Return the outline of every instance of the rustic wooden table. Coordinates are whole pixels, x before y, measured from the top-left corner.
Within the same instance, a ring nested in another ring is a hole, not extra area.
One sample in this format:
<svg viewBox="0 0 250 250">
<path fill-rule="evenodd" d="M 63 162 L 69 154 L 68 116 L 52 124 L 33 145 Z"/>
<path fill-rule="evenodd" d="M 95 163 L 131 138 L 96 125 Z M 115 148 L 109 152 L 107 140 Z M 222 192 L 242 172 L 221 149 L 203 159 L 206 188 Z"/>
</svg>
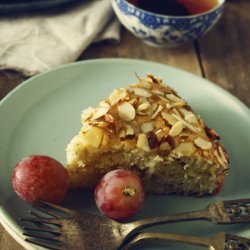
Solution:
<svg viewBox="0 0 250 250">
<path fill-rule="evenodd" d="M 232 0 L 227 2 L 224 13 L 218 24 L 206 35 L 197 41 L 186 45 L 182 47 L 170 50 L 150 47 L 144 44 L 139 40 L 123 29 L 121 43 L 117 45 L 111 45 L 107 43 L 96 44 L 92 46 L 83 53 L 79 60 L 110 57 L 131 58 L 136 58 L 159 62 L 177 67 L 208 79 L 231 93 L 242 101 L 246 105 L 250 107 L 250 32 L 249 26 L 250 22 L 250 1 L 246 0 Z M 8 71 L 6 72 L 0 72 L 0 100 L 9 92 L 24 81 L 25 77 L 17 73 Z M 18 250 L 23 248 L 11 238 L 0 224 L 0 249 L 7 250 Z"/>
</svg>

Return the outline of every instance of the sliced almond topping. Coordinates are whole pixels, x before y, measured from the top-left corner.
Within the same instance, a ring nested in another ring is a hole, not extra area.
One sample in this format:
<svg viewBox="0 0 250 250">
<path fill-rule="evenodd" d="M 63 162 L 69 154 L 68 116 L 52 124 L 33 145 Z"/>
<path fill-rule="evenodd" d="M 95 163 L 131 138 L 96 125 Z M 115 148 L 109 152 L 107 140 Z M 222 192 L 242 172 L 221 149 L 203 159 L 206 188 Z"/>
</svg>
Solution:
<svg viewBox="0 0 250 250">
<path fill-rule="evenodd" d="M 198 122 L 196 117 L 194 113 L 184 108 L 180 108 L 179 110 L 184 117 L 184 121 L 185 120 L 190 123 L 196 123 Z"/>
<path fill-rule="evenodd" d="M 142 123 L 140 129 L 141 127 L 141 131 L 144 133 L 146 133 L 150 131 L 153 131 L 154 127 L 153 123 L 151 122 L 144 122 L 146 123 Z"/>
<path fill-rule="evenodd" d="M 188 156 L 192 155 L 195 151 L 196 149 L 193 143 L 191 142 L 182 142 L 184 143 L 180 143 L 173 151 L 173 153 L 180 154 L 184 156 Z"/>
<path fill-rule="evenodd" d="M 203 139 L 203 138 L 198 137 L 198 138 L 195 139 L 194 142 L 195 145 L 204 150 L 208 150 L 208 149 L 212 148 L 212 143 Z"/>
<path fill-rule="evenodd" d="M 227 168 L 227 164 L 229 163 L 223 161 L 223 160 L 220 155 L 218 150 L 216 150 L 215 149 L 214 154 L 221 166 L 224 166 L 222 167 Z"/>
<path fill-rule="evenodd" d="M 150 105 L 151 106 L 149 102 L 147 102 L 149 101 L 145 102 L 139 105 L 137 109 L 137 111 L 144 111 L 148 109 L 149 107 L 150 109 Z"/>
<path fill-rule="evenodd" d="M 225 153 L 221 146 L 220 147 L 219 145 L 218 150 L 224 163 L 228 164 L 228 161 L 226 155 L 225 157 Z"/>
<path fill-rule="evenodd" d="M 85 137 L 89 145 L 90 145 L 96 148 L 100 148 L 99 147 L 101 144 L 103 137 L 103 133 L 102 129 L 98 128 L 99 127 L 92 126 L 91 129 L 90 129 L 85 133 Z"/>
<path fill-rule="evenodd" d="M 113 116 L 109 114 L 105 114 L 104 118 L 105 120 L 106 121 L 110 123 L 113 123 L 114 121 L 114 117 Z"/>
<path fill-rule="evenodd" d="M 168 142 L 163 142 L 162 144 L 161 142 L 159 149 L 163 151 L 166 151 L 171 150 L 171 147 Z"/>
<path fill-rule="evenodd" d="M 85 133 L 90 129 L 91 129 L 91 128 L 93 125 L 85 123 L 82 129 L 82 132 Z"/>
<path fill-rule="evenodd" d="M 160 99 L 166 103 L 169 104 L 169 100 L 166 98 L 162 96 L 159 96 Z"/>
<path fill-rule="evenodd" d="M 109 101 L 112 106 L 119 102 L 120 101 L 122 101 L 126 99 L 127 95 L 127 93 L 125 89 L 118 89 L 120 90 L 116 90 L 110 95 L 109 100 Z"/>
<path fill-rule="evenodd" d="M 187 122 L 182 118 L 179 116 L 175 114 L 172 114 L 174 118 L 178 119 L 177 120 L 182 122 L 184 126 L 188 128 L 192 131 L 196 133 L 199 133 L 199 129 L 197 128 L 196 128 Z"/>
<path fill-rule="evenodd" d="M 147 80 L 149 79 L 142 78 L 141 80 L 140 78 L 140 83 L 142 86 L 143 87 L 147 89 L 150 89 L 151 87 L 152 79 L 150 83 L 150 81 Z"/>
<path fill-rule="evenodd" d="M 180 108 L 185 106 L 186 104 L 187 103 L 183 101 L 181 102 L 176 102 L 172 104 L 174 107 Z"/>
<path fill-rule="evenodd" d="M 149 76 L 148 74 L 146 78 L 144 78 L 145 80 L 146 81 L 152 84 L 153 82 L 153 78 L 149 77 Z"/>
<path fill-rule="evenodd" d="M 166 94 L 166 97 L 173 102 L 179 103 L 177 102 L 183 102 L 184 100 L 180 98 L 173 94 Z"/>
<path fill-rule="evenodd" d="M 134 135 L 135 133 L 133 128 L 131 128 L 133 127 L 127 124 L 126 127 L 125 134 L 126 132 L 126 137 L 129 137 Z"/>
<path fill-rule="evenodd" d="M 174 108 L 174 106 L 172 104 L 168 103 L 166 103 L 166 108 L 170 110 Z"/>
<path fill-rule="evenodd" d="M 146 135 L 147 135 L 148 143 L 148 144 L 150 148 L 150 149 L 154 149 L 158 147 L 159 145 L 159 143 L 157 137 L 153 131 L 149 131 Z"/>
<path fill-rule="evenodd" d="M 137 97 L 132 99 L 128 102 L 135 107 L 139 104 L 140 99 L 141 98 Z"/>
<path fill-rule="evenodd" d="M 151 91 L 153 93 L 157 95 L 164 96 L 164 92 L 161 91 L 157 89 L 155 89 Z"/>
<path fill-rule="evenodd" d="M 167 127 L 163 127 L 165 128 L 159 129 L 156 131 L 155 132 L 156 135 L 159 141 L 162 141 L 164 137 L 166 137 L 168 134 L 170 129 Z"/>
<path fill-rule="evenodd" d="M 196 124 L 198 122 L 196 116 L 192 113 L 185 115 L 184 119 L 188 122 L 191 123 Z"/>
<path fill-rule="evenodd" d="M 163 109 L 163 106 L 161 105 L 160 104 L 152 116 L 151 119 L 155 119 L 158 115 Z"/>
<path fill-rule="evenodd" d="M 174 137 L 175 136 L 179 135 L 182 131 L 184 127 L 183 126 L 182 122 L 180 121 L 179 121 L 175 123 L 172 127 L 169 132 L 169 135 Z"/>
<path fill-rule="evenodd" d="M 146 134 L 140 134 L 137 141 L 137 147 L 144 150 L 148 152 L 150 151 L 150 149 L 148 141 Z"/>
<path fill-rule="evenodd" d="M 215 130 L 212 129 L 207 127 L 208 126 L 205 126 L 205 130 L 208 137 L 215 140 L 220 140 L 220 137 Z"/>
<path fill-rule="evenodd" d="M 146 97 L 150 97 L 151 95 L 151 93 L 145 89 L 142 88 L 130 87 L 128 89 L 136 94 L 136 95 Z"/>
<path fill-rule="evenodd" d="M 105 102 L 101 102 L 99 105 L 99 107 L 95 110 L 94 114 L 91 119 L 94 120 L 99 118 L 103 116 L 109 111 L 110 107 L 110 105 L 109 104 Z"/>
<path fill-rule="evenodd" d="M 164 111 L 162 111 L 161 114 L 162 118 L 167 121 L 170 125 L 174 125 L 177 121 L 171 114 Z"/>
<path fill-rule="evenodd" d="M 126 137 L 126 131 L 127 130 L 123 129 L 119 132 L 119 138 L 123 139 L 124 138 Z"/>
<path fill-rule="evenodd" d="M 124 121 L 130 121 L 134 120 L 136 114 L 135 111 L 134 107 L 128 102 L 125 102 L 121 103 L 118 107 L 118 114 L 121 120 L 122 119 Z"/>
<path fill-rule="evenodd" d="M 81 112 L 81 117 L 83 121 L 87 121 L 92 116 L 94 112 L 94 108 L 90 107 L 86 108 L 88 109 L 83 110 L 82 114 Z"/>
<path fill-rule="evenodd" d="M 97 127 L 101 127 L 99 128 L 103 127 L 107 127 L 109 124 L 107 122 L 103 121 L 99 121 L 97 122 L 93 122 L 92 126 L 93 125 Z"/>
</svg>

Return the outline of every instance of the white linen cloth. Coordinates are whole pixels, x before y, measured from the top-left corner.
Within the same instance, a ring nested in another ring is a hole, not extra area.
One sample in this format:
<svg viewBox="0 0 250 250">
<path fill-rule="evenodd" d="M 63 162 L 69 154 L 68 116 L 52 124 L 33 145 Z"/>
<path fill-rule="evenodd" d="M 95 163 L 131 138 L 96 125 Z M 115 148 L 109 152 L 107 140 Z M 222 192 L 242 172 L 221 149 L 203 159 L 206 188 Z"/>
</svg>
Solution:
<svg viewBox="0 0 250 250">
<path fill-rule="evenodd" d="M 13 17 L 0 17 L 0 69 L 13 69 L 18 71 L 27 76 L 30 76 L 41 72 L 46 71 L 63 64 L 75 61 L 92 42 L 108 39 L 115 41 L 119 41 L 120 37 L 119 31 L 120 27 L 119 23 L 114 17 L 111 5 L 110 0 L 83 0 L 83 2 L 66 11 L 55 14 L 21 16 Z"/>
</svg>

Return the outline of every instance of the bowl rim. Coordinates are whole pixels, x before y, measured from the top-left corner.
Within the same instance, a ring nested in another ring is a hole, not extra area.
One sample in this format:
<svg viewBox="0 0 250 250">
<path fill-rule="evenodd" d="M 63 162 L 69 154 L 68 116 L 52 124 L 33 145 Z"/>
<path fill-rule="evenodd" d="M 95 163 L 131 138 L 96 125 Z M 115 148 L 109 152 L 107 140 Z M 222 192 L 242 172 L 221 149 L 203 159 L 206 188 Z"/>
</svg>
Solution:
<svg viewBox="0 0 250 250">
<path fill-rule="evenodd" d="M 160 14 L 159 14 L 145 10 L 142 9 L 134 5 L 126 0 L 119 0 L 124 2 L 129 6 L 135 9 L 138 9 L 139 11 L 153 15 L 155 15 L 157 17 L 166 18 L 170 18 L 183 19 L 183 18 L 187 19 L 191 19 L 195 17 L 199 17 L 204 16 L 213 12 L 220 8 L 223 8 L 227 0 L 218 0 L 218 5 L 217 5 L 211 9 L 205 12 L 203 12 L 199 14 L 183 16 L 166 15 Z M 118 0 L 113 0 L 113 2 L 117 2 Z"/>
</svg>

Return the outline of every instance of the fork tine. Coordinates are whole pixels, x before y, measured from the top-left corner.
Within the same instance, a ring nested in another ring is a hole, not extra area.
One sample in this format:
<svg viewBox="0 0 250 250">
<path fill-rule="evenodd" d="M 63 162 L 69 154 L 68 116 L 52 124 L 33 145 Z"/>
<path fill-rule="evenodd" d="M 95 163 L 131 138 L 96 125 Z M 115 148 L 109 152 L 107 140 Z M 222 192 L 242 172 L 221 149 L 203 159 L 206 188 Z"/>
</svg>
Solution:
<svg viewBox="0 0 250 250">
<path fill-rule="evenodd" d="M 57 244 L 59 245 L 57 246 L 53 244 L 48 243 L 37 240 L 32 239 L 28 238 L 25 238 L 25 242 L 26 241 L 33 244 L 43 247 L 54 250 L 62 250 L 66 249 L 64 245 Z"/>
<path fill-rule="evenodd" d="M 50 233 L 56 236 L 60 236 L 61 234 L 61 233 L 52 228 L 49 229 L 45 228 L 38 227 L 28 226 L 24 226 L 22 227 L 25 231 L 26 230 L 38 231 L 46 233 Z"/>
<path fill-rule="evenodd" d="M 41 233 L 37 233 L 31 232 L 28 233 L 24 232 L 23 235 L 28 237 L 32 237 L 41 239 L 48 240 L 55 242 L 61 243 L 61 241 L 56 238 L 58 236 L 52 235 L 47 236 L 45 235 L 41 235 Z"/>
<path fill-rule="evenodd" d="M 50 210 L 43 207 L 37 203 L 32 205 L 34 206 L 33 207 L 38 210 L 44 213 L 54 217 L 60 219 L 63 217 L 59 215 L 54 213 Z"/>
<path fill-rule="evenodd" d="M 41 218 L 43 217 L 37 218 L 28 217 L 24 218 L 18 218 L 22 221 L 36 223 L 44 223 L 54 225 L 60 227 L 61 227 L 61 224 L 58 223 L 58 220 L 56 220 L 53 218 Z"/>
</svg>

